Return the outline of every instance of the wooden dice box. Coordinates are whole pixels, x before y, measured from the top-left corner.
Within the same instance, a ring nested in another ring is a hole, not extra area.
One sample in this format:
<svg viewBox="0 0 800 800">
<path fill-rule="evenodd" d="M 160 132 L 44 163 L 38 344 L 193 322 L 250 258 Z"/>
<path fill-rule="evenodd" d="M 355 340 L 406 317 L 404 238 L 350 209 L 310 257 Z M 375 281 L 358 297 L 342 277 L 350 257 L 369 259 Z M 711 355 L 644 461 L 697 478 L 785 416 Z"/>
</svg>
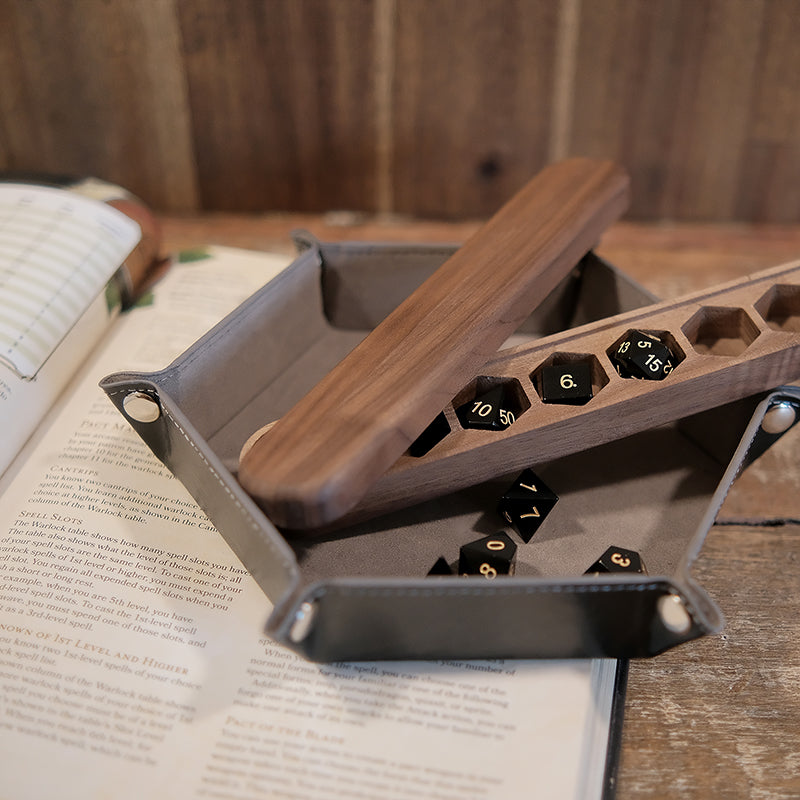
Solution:
<svg viewBox="0 0 800 800">
<path fill-rule="evenodd" d="M 413 497 L 404 498 L 403 508 L 329 532 L 289 533 L 278 530 L 238 483 L 236 475 L 241 447 L 258 428 L 282 415 L 453 252 L 454 248 L 360 243 L 324 244 L 299 236 L 300 253 L 294 263 L 160 373 L 111 375 L 101 385 L 151 449 L 184 483 L 275 606 L 266 625 L 269 634 L 313 660 L 432 658 L 648 656 L 720 628 L 723 621 L 716 605 L 690 577 L 690 567 L 736 473 L 778 436 L 761 427 L 764 416 L 777 406 L 800 408 L 800 396 L 790 387 L 750 397 L 662 425 L 655 402 L 650 423 L 635 425 L 636 433 L 541 461 L 532 438 L 530 465 L 560 499 L 530 543 L 518 541 L 515 574 L 509 577 L 428 576 L 437 558 L 456 563 L 461 545 L 501 530 L 516 536 L 495 508 L 500 497 L 519 472 L 518 454 L 509 473 L 416 505 Z M 655 298 L 590 252 L 514 335 L 510 344 L 522 343 L 652 303 Z M 638 551 L 647 567 L 646 575 L 583 574 L 610 545 Z M 148 422 L 125 412 L 125 398 L 141 394 L 155 401 L 160 412 Z M 505 378 L 491 369 L 463 389 L 473 393 L 478 382 Z"/>
</svg>

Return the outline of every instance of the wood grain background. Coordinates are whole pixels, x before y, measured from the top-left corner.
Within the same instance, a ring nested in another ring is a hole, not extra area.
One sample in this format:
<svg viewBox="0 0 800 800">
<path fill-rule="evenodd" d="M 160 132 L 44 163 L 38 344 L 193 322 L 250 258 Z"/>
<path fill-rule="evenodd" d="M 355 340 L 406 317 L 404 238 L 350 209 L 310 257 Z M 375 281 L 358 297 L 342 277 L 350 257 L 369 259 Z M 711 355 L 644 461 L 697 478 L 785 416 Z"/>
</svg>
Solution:
<svg viewBox="0 0 800 800">
<path fill-rule="evenodd" d="M 0 0 L 0 169 L 93 174 L 124 184 L 160 211 L 322 211 L 337 209 L 449 219 L 486 217 L 545 163 L 569 155 L 611 157 L 623 164 L 634 179 L 631 219 L 800 222 L 800 3 L 795 0 L 220 0 Z"/>
</svg>

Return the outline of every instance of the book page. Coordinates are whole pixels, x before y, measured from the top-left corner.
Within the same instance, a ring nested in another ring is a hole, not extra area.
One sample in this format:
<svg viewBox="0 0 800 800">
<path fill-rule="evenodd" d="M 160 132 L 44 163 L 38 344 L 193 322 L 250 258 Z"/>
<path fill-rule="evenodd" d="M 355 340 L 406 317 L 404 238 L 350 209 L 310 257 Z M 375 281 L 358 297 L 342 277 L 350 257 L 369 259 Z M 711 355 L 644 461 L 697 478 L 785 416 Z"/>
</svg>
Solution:
<svg viewBox="0 0 800 800">
<path fill-rule="evenodd" d="M 103 203 L 76 195 L 69 191 L 32 185 L 0 183 L 0 419 L 4 435 L 0 441 L 0 474 L 5 469 L 74 372 L 108 326 L 116 306 L 105 298 L 106 286 L 140 239 L 140 227 L 125 215 Z"/>
<path fill-rule="evenodd" d="M 310 664 L 262 634 L 271 605 L 180 483 L 152 455 L 96 386 L 101 376 L 118 369 L 160 368 L 284 264 L 285 260 L 216 249 L 215 258 L 176 268 L 157 289 L 155 302 L 120 319 L 112 339 L 69 392 L 0 494 L 0 745 L 6 766 L 0 773 L 0 796 L 8 800 L 31 798 L 248 798 L 431 798 L 599 797 L 615 669 L 614 662 L 449 661 Z"/>
</svg>

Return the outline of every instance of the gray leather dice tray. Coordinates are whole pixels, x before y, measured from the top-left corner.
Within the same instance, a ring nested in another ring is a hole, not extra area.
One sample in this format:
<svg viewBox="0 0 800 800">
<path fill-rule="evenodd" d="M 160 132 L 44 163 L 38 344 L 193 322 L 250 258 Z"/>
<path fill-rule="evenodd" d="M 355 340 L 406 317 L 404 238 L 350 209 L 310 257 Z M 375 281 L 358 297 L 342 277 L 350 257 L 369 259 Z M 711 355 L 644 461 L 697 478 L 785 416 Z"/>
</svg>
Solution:
<svg viewBox="0 0 800 800">
<path fill-rule="evenodd" d="M 533 468 L 560 497 L 555 509 L 528 545 L 519 542 L 515 575 L 495 578 L 426 575 L 439 556 L 455 562 L 461 545 L 507 527 L 494 508 L 514 474 L 323 537 L 284 536 L 243 490 L 235 478 L 239 452 L 250 434 L 285 412 L 394 307 L 444 261 L 455 248 L 363 243 L 323 244 L 301 234 L 296 261 L 163 370 L 152 374 L 120 373 L 106 377 L 100 385 L 159 459 L 182 481 L 273 604 L 266 632 L 310 659 L 322 661 L 380 659 L 646 657 L 721 628 L 723 619 L 716 605 L 690 575 L 690 568 L 729 488 L 739 471 L 778 436 L 767 434 L 760 424 L 767 410 L 782 402 L 800 408 L 800 391 L 788 387 L 580 453 Z M 655 299 L 591 252 L 523 325 L 516 337 L 535 337 L 648 304 Z M 647 568 L 647 575 L 584 576 L 586 569 L 611 545 L 639 551 Z M 126 397 L 137 393 L 154 401 L 158 418 L 146 423 L 130 417 L 122 406 Z"/>
</svg>

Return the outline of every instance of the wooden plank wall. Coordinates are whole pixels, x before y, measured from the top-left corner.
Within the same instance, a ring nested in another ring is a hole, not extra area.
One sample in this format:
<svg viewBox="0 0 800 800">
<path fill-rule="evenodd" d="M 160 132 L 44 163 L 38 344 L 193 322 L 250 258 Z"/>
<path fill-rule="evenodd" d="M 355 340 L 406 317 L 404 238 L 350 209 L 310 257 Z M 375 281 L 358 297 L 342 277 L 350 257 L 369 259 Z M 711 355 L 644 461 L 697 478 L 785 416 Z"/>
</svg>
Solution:
<svg viewBox="0 0 800 800">
<path fill-rule="evenodd" d="M 0 0 L 0 169 L 91 173 L 125 184 L 161 211 L 355 210 L 455 219 L 487 216 L 546 162 L 572 154 L 612 157 L 627 167 L 635 183 L 631 219 L 798 222 L 800 211 L 800 1 L 791 0 Z"/>
</svg>

